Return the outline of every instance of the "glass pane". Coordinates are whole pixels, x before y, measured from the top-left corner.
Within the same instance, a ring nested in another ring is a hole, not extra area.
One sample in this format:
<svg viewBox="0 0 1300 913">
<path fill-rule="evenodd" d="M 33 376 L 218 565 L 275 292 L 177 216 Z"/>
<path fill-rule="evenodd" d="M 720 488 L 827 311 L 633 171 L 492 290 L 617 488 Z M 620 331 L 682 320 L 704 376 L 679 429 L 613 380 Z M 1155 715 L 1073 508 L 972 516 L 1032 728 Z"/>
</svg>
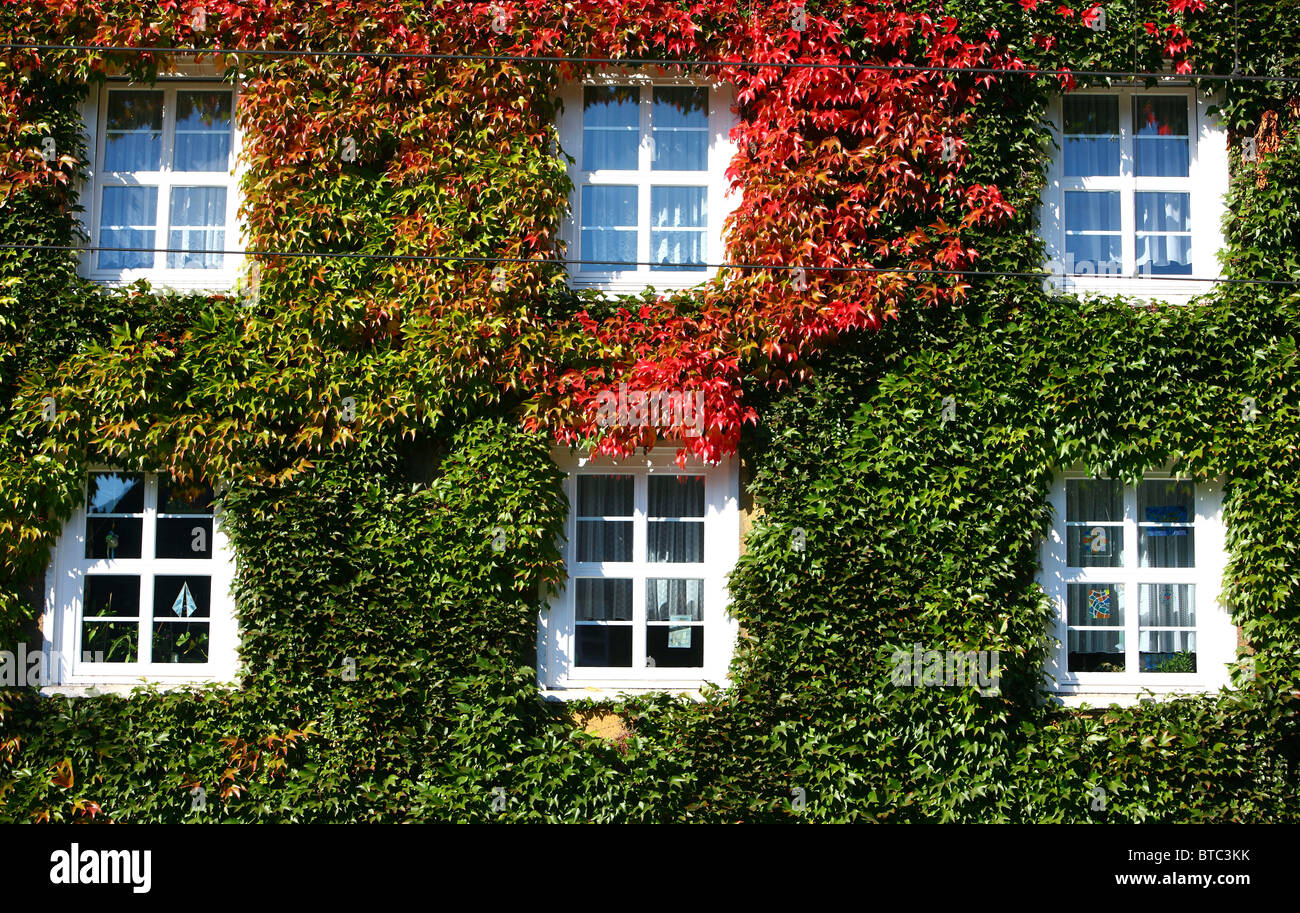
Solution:
<svg viewBox="0 0 1300 913">
<path fill-rule="evenodd" d="M 1122 269 L 1122 241 L 1120 235 L 1066 235 L 1067 268 L 1070 274 L 1079 275 L 1119 275 Z"/>
<path fill-rule="evenodd" d="M 647 561 L 654 563 L 699 563 L 704 561 L 704 521 L 671 521 L 649 521 L 647 525 Z"/>
<path fill-rule="evenodd" d="M 631 621 L 633 617 L 633 579 L 577 578 L 575 582 L 575 620 L 580 621 Z"/>
<path fill-rule="evenodd" d="M 92 516 L 87 519 L 85 557 L 89 559 L 136 559 L 141 558 L 143 522 L 143 518 L 97 517 Z"/>
<path fill-rule="evenodd" d="M 109 91 L 107 104 L 104 172 L 161 171 L 163 103 L 163 92 L 150 90 Z"/>
<path fill-rule="evenodd" d="M 651 225 L 655 228 L 707 228 L 707 187 L 652 186 L 651 191 Z"/>
<path fill-rule="evenodd" d="M 626 170 L 637 170 L 640 133 L 639 88 L 626 86 L 589 86 L 584 88 L 583 135 L 583 170 L 590 171 L 605 169 Z"/>
<path fill-rule="evenodd" d="M 210 625 L 206 622 L 194 623 L 169 621 L 154 623 L 152 643 L 152 663 L 204 663 L 208 662 Z"/>
<path fill-rule="evenodd" d="M 588 625 L 577 625 L 575 632 L 575 665 L 579 667 L 613 667 L 630 668 L 632 664 L 632 641 L 633 627 L 629 625 Z"/>
<path fill-rule="evenodd" d="M 1133 109 L 1135 172 L 1137 176 L 1160 176 L 1183 177 L 1189 175 L 1190 143 L 1188 136 L 1188 106 L 1186 98 L 1161 96 L 1135 96 L 1132 101 Z"/>
<path fill-rule="evenodd" d="M 1114 95 L 1068 95 L 1063 98 L 1064 131 L 1066 134 L 1119 135 L 1119 98 Z"/>
<path fill-rule="evenodd" d="M 163 576 L 155 576 L 154 585 L 153 615 L 154 621 L 210 617 L 211 578 L 205 575 L 187 575 Z"/>
<path fill-rule="evenodd" d="M 1165 232 L 1183 232 L 1190 231 L 1190 194 L 1171 192 L 1144 192 L 1135 192 L 1135 207 L 1136 227 L 1138 231 Z"/>
<path fill-rule="evenodd" d="M 83 654 L 90 653 L 95 662 L 129 663 L 137 661 L 137 642 L 139 630 L 137 622 L 105 621 L 85 620 L 82 625 L 82 637 L 81 650 Z"/>
<path fill-rule="evenodd" d="M 208 559 L 212 557 L 212 545 L 213 527 L 211 518 L 160 518 L 156 522 L 156 557 L 162 559 Z"/>
<path fill-rule="evenodd" d="M 153 266 L 158 193 L 158 187 L 132 186 L 128 187 L 108 186 L 102 188 L 100 222 L 99 247 L 108 249 L 100 250 L 97 257 L 101 269 L 122 269 L 149 268 Z"/>
<path fill-rule="evenodd" d="M 1071 522 L 1123 522 L 1123 487 L 1120 481 L 1103 479 L 1068 479 L 1066 483 L 1066 521 Z"/>
<path fill-rule="evenodd" d="M 1188 100 L 1183 96 L 1135 95 L 1132 100 L 1134 132 L 1137 137 L 1188 137 Z"/>
<path fill-rule="evenodd" d="M 140 598 L 140 577 L 133 575 L 112 575 L 88 574 L 84 579 L 83 618 L 114 617 L 119 619 L 138 618 Z"/>
<path fill-rule="evenodd" d="M 613 185 L 609 186 L 587 186 L 582 188 L 582 218 L 581 247 L 582 271 L 608 271 L 621 268 L 634 268 L 637 260 L 638 188 L 634 186 Z"/>
<path fill-rule="evenodd" d="M 1139 634 L 1140 668 L 1142 672 L 1173 674 L 1182 673 L 1195 673 L 1197 669 L 1196 644 L 1196 635 L 1194 631 L 1144 631 Z"/>
<path fill-rule="evenodd" d="M 704 626 L 687 626 L 646 625 L 646 637 L 647 667 L 694 668 L 703 667 Z"/>
<path fill-rule="evenodd" d="M 1121 202 L 1119 192 L 1109 192 L 1067 191 L 1065 197 L 1064 217 L 1066 231 L 1110 231 L 1119 232 L 1121 228 Z"/>
<path fill-rule="evenodd" d="M 204 483 L 177 483 L 165 476 L 159 480 L 159 513 L 171 515 L 211 515 L 213 511 L 213 489 Z"/>
<path fill-rule="evenodd" d="M 1191 584 L 1141 584 L 1139 592 L 1139 622 L 1142 627 L 1195 627 L 1196 621 L 1194 597 L 1196 588 Z"/>
<path fill-rule="evenodd" d="M 1191 235 L 1153 235 L 1138 233 L 1136 237 L 1136 264 L 1140 275 L 1192 275 Z"/>
<path fill-rule="evenodd" d="M 1067 667 L 1070 672 L 1125 672 L 1125 654 L 1124 635 L 1123 631 L 1070 630 L 1067 635 L 1068 652 L 1067 657 Z"/>
<path fill-rule="evenodd" d="M 228 170 L 231 141 L 231 111 L 232 97 L 230 92 L 178 92 L 177 97 L 177 119 L 175 145 L 174 170 L 182 171 L 224 172 Z"/>
<path fill-rule="evenodd" d="M 1118 525 L 1082 524 L 1067 526 L 1067 562 L 1069 567 L 1122 567 L 1124 563 L 1124 528 Z"/>
<path fill-rule="evenodd" d="M 1101 627 L 1124 627 L 1123 584 L 1097 584 L 1068 584 L 1067 589 L 1067 625 L 1072 626 Z"/>
<path fill-rule="evenodd" d="M 632 521 L 607 521 L 578 519 L 577 524 L 578 539 L 577 544 L 577 562 L 629 562 L 633 560 L 633 538 L 634 534 Z"/>
<path fill-rule="evenodd" d="M 1120 164 L 1118 96 L 1069 96 L 1064 99 L 1064 172 L 1067 176 L 1119 175 Z"/>
<path fill-rule="evenodd" d="M 108 472 L 93 472 L 89 474 L 88 486 L 87 509 L 90 514 L 103 515 L 122 515 L 141 514 L 144 509 L 144 476 L 139 474 Z"/>
<path fill-rule="evenodd" d="M 706 269 L 706 237 L 704 232 L 664 231 L 651 231 L 651 271 L 702 271 Z"/>
<path fill-rule="evenodd" d="M 144 500 L 144 477 L 138 474 L 95 472 L 89 474 L 87 489 L 87 514 L 85 552 L 86 559 L 115 559 L 141 558 Z"/>
<path fill-rule="evenodd" d="M 648 517 L 705 517 L 705 481 L 703 476 L 650 475 L 648 482 Z"/>
<path fill-rule="evenodd" d="M 646 580 L 646 604 L 647 620 L 653 622 L 678 622 L 703 621 L 703 579 L 675 579 L 651 578 Z"/>
<path fill-rule="evenodd" d="M 1195 490 L 1194 483 L 1187 481 L 1143 481 L 1138 491 L 1139 533 L 1139 564 L 1143 567 L 1194 567 L 1195 552 L 1194 537 L 1195 508 L 1194 504 Z"/>
<path fill-rule="evenodd" d="M 577 476 L 577 514 L 582 517 L 632 517 L 634 512 L 635 480 L 632 475 L 593 474 Z"/>
<path fill-rule="evenodd" d="M 653 140 L 652 170 L 707 171 L 708 129 L 708 90 L 704 88 L 680 87 L 658 87 L 653 90 L 653 108 L 652 112 Z"/>
<path fill-rule="evenodd" d="M 226 212 L 226 187 L 178 187 L 172 189 L 168 262 L 169 268 L 215 269 L 222 266 Z"/>
</svg>

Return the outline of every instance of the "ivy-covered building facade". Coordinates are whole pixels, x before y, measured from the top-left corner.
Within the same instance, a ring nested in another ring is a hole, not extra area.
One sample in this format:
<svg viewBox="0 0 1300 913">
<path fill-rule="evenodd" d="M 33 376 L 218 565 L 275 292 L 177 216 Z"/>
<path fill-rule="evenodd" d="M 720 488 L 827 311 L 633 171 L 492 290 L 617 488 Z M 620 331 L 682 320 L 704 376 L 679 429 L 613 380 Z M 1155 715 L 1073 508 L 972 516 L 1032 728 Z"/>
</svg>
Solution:
<svg viewBox="0 0 1300 913">
<path fill-rule="evenodd" d="M 759 4 L 642 2 L 65 4 L 27 0 L 0 5 L 0 615 L 0 819 L 16 821 L 1295 821 L 1300 651 L 1297 326 L 1300 289 L 1300 4 L 1172 0 L 1053 6 L 1032 0 Z"/>
</svg>

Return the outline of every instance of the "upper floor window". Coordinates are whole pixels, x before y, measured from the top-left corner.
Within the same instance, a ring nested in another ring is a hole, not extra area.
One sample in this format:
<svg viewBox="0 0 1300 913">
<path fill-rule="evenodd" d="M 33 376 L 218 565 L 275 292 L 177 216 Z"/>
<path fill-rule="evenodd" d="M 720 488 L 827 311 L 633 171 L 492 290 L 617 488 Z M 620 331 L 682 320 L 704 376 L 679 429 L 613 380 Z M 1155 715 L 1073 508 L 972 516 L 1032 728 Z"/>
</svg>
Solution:
<svg viewBox="0 0 1300 913">
<path fill-rule="evenodd" d="M 561 456 L 560 461 L 570 472 L 566 489 L 571 511 L 566 530 L 569 580 L 539 625 L 539 677 L 545 687 L 559 690 L 590 687 L 615 689 L 696 688 L 706 681 L 723 684 L 734 643 L 736 627 L 726 614 L 726 580 L 739 552 L 738 474 L 733 460 L 718 466 L 677 467 L 670 449 L 657 451 L 651 457 L 620 464 Z"/>
<path fill-rule="evenodd" d="M 1137 485 L 1067 473 L 1058 483 L 1052 497 L 1057 520 L 1044 552 L 1045 587 L 1058 605 L 1058 649 L 1051 669 L 1056 689 L 1065 692 L 1211 689 L 1228 683 L 1227 665 L 1234 661 L 1235 629 L 1219 600 L 1225 558 L 1218 491 L 1212 485 L 1150 473 Z"/>
<path fill-rule="evenodd" d="M 1066 290 L 1139 295 L 1179 299 L 1208 290 L 1208 283 L 1182 281 L 1191 278 L 1212 279 L 1220 275 L 1216 255 L 1223 242 L 1219 227 L 1227 184 L 1226 133 L 1209 115 L 1205 100 L 1190 90 L 1112 90 L 1071 93 L 1061 98 L 1054 112 L 1059 143 L 1046 191 L 1044 223 L 1049 260 L 1048 269 Z"/>
<path fill-rule="evenodd" d="M 573 284 L 636 292 L 648 286 L 685 287 L 707 280 L 724 257 L 721 228 L 730 205 L 723 174 L 733 154 L 728 135 L 731 123 L 730 94 L 720 87 L 649 78 L 626 82 L 601 82 L 572 87 L 565 95 L 560 140 L 575 160 L 572 175 L 575 188 L 571 206 L 573 221 L 566 231 Z"/>
<path fill-rule="evenodd" d="M 203 486 L 181 486 L 161 475 L 94 470 L 87 475 L 85 501 L 62 533 L 51 568 L 46 636 L 53 661 L 48 663 L 49 684 L 132 683 L 148 679 L 161 681 L 227 679 L 234 673 L 236 631 L 231 592 L 233 563 L 214 511 L 211 491 Z"/>
<path fill-rule="evenodd" d="M 146 87 L 110 84 L 101 88 L 87 122 L 92 134 L 92 184 L 88 232 L 93 240 L 88 262 L 89 277 L 112 281 L 133 281 L 141 277 L 165 285 L 223 289 L 232 286 L 238 258 L 223 251 L 237 247 L 237 181 L 233 173 L 237 153 L 234 120 L 235 91 L 230 86 L 186 80 Z"/>
</svg>

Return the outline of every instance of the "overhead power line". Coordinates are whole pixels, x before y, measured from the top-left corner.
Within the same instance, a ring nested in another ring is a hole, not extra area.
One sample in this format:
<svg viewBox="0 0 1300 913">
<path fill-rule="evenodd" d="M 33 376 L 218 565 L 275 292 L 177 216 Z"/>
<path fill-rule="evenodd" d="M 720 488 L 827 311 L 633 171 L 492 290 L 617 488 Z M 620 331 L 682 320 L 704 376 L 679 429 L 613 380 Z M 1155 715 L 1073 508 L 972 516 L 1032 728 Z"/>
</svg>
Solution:
<svg viewBox="0 0 1300 913">
<path fill-rule="evenodd" d="M 957 67 L 940 65 L 878 64 L 825 61 L 784 61 L 579 57 L 501 54 L 457 54 L 418 52 L 249 48 L 221 48 L 2 43 L 0 51 L 126 53 L 142 53 L 169 55 L 200 55 L 284 57 L 361 58 L 380 60 L 424 60 L 440 62 L 463 62 L 680 67 L 731 67 L 749 69 L 831 69 L 851 71 L 930 73 L 1003 76 L 1008 75 L 1134 80 L 1167 79 L 1221 82 L 1258 82 L 1300 84 L 1300 75 L 1189 73 L 1095 70 L 1045 69 L 1026 67 Z"/>
<path fill-rule="evenodd" d="M 553 265 L 561 267 L 574 266 L 664 267 L 679 265 L 645 261 L 497 257 L 466 255 L 392 254 L 341 251 L 337 252 L 246 250 L 197 250 L 185 248 L 153 248 L 0 243 L 0 250 L 82 253 L 104 252 L 200 254 L 245 257 L 407 262 Z M 695 263 L 685 265 L 691 270 L 803 271 L 807 273 L 855 273 L 963 278 L 1004 278 L 1073 280 L 1085 277 L 1121 282 L 1135 277 L 1101 273 L 1067 273 L 1042 271 L 954 270 L 885 266 L 821 266 L 809 264 L 733 263 Z M 1300 286 L 1300 279 L 1247 279 L 1144 274 L 1140 278 L 1163 282 L 1179 282 L 1205 284 L 1238 284 L 1293 287 Z"/>
</svg>

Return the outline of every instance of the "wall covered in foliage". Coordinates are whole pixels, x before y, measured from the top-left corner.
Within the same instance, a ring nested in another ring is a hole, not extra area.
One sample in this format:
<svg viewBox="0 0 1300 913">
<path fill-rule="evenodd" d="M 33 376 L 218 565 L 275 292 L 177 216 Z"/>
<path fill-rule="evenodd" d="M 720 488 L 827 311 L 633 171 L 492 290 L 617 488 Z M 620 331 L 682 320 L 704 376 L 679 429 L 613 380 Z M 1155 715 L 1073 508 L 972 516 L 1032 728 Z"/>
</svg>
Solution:
<svg viewBox="0 0 1300 913">
<path fill-rule="evenodd" d="M 0 52 L 0 649 L 30 635 L 34 589 L 91 461 L 225 481 L 223 509 L 238 554 L 242 687 L 73 699 L 0 692 L 0 818 L 7 820 L 812 820 L 1207 821 L 1299 819 L 1300 485 L 1296 288 L 1250 280 L 1300 279 L 1300 102 L 1293 82 L 1200 80 L 1218 94 L 1234 150 L 1224 275 L 1234 280 L 1186 308 L 1045 294 L 1034 210 L 1052 142 L 1042 123 L 1049 96 L 1099 70 L 1299 76 L 1300 3 L 1118 2 L 1080 8 L 1023 0 L 808 2 L 805 30 L 791 28 L 799 4 L 598 0 L 487 4 L 326 2 L 86 3 L 1 0 L 0 44 L 87 46 Z M 617 739 L 598 739 L 538 696 L 531 655 L 540 589 L 564 579 L 556 543 L 567 509 L 550 445 L 583 442 L 615 455 L 655 441 L 642 429 L 596 433 L 595 396 L 619 384 L 706 391 L 707 430 L 688 455 L 712 460 L 738 451 L 754 468 L 753 494 L 764 510 L 732 579 L 733 610 L 744 626 L 729 688 L 696 702 L 654 696 L 601 707 L 626 721 Z M 1034 581 L 1053 471 L 1075 463 L 1128 477 L 1173 461 L 1194 477 L 1225 479 L 1230 558 L 1224 594 L 1255 660 L 1233 692 L 1100 712 L 1064 712 L 1041 700 L 1049 603 Z M 555 242 L 571 185 L 554 147 L 557 87 L 595 64 L 527 61 L 519 57 L 705 59 L 738 90 L 737 154 L 729 175 L 744 197 L 730 223 L 728 262 L 750 264 L 691 292 L 610 300 L 566 289 Z M 248 249 L 298 255 L 260 257 L 257 286 L 215 297 L 96 287 L 75 275 L 77 185 L 88 164 L 75 106 L 85 86 L 113 71 L 151 80 L 173 55 L 85 47 L 365 51 L 368 55 L 226 54 L 218 59 L 241 84 Z M 888 656 L 911 642 L 1001 651 L 1002 695 L 891 686 Z M 1256 135 L 1261 159 L 1241 163 L 1237 142 Z M 193 812 L 188 791 L 201 784 L 211 799 Z M 750 64 L 865 63 L 858 69 Z M 794 265 L 808 267 L 806 291 L 789 282 Z M 1245 396 L 1257 400 L 1258 420 L 1241 421 Z"/>
</svg>

